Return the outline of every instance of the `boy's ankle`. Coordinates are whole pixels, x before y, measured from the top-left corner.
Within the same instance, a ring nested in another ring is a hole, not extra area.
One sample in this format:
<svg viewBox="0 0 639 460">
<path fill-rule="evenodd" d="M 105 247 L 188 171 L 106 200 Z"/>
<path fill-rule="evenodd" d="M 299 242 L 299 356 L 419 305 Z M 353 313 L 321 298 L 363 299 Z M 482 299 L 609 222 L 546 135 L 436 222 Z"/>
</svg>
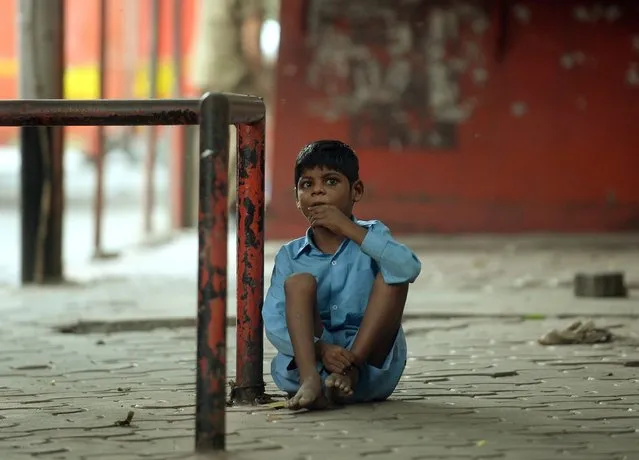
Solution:
<svg viewBox="0 0 639 460">
<path fill-rule="evenodd" d="M 363 355 L 358 353 L 352 352 L 355 357 L 355 361 L 353 364 L 354 368 L 355 367 L 359 370 L 362 366 L 366 364 L 367 359 L 363 357 Z"/>
<path fill-rule="evenodd" d="M 317 380 L 321 380 L 321 377 L 319 373 L 315 368 L 313 372 L 303 373 L 300 372 L 300 382 Z"/>
</svg>

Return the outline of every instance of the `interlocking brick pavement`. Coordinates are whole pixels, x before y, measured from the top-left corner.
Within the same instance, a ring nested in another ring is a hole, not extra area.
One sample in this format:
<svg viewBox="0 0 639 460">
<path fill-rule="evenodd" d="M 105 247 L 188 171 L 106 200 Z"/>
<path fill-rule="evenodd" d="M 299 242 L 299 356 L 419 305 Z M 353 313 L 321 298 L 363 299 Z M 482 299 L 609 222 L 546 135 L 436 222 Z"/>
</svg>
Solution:
<svg viewBox="0 0 639 460">
<path fill-rule="evenodd" d="M 431 321 L 431 332 L 423 333 L 407 324 L 411 354 L 405 375 L 391 402 L 357 406 L 321 413 L 294 413 L 262 407 L 233 407 L 228 412 L 228 450 L 254 458 L 382 458 L 395 453 L 401 458 L 479 459 L 483 458 L 520 459 L 559 458 L 592 459 L 639 459 L 639 368 L 623 366 L 638 356 L 636 345 L 615 344 L 594 346 L 542 347 L 533 340 L 550 328 L 561 324 L 556 321 L 501 321 L 472 319 Z M 120 334 L 109 336 L 44 334 L 41 328 L 15 327 L 2 323 L 0 363 L 0 457 L 4 459 L 37 457 L 55 459 L 190 458 L 194 440 L 194 330 L 186 329 Z M 114 427 L 114 422 L 124 419 L 130 409 L 135 412 L 131 427 Z M 234 350 L 231 346 L 229 367 L 232 373 Z M 267 376 L 268 392 L 276 393 Z M 637 320 L 627 328 L 637 330 Z M 266 359 L 274 352 L 269 348 Z"/>
<path fill-rule="evenodd" d="M 639 459 L 639 345 L 639 311 L 636 297 L 619 301 L 575 301 L 566 287 L 511 286 L 519 266 L 539 277 L 557 275 L 521 255 L 501 269 L 512 278 L 485 275 L 483 281 L 497 287 L 490 293 L 458 283 L 443 284 L 426 275 L 412 292 L 406 325 L 410 354 L 405 375 L 390 402 L 353 406 L 327 412 L 305 413 L 259 407 L 231 407 L 227 416 L 229 458 L 289 459 L 358 458 L 447 459 Z M 85 310 L 87 315 L 106 319 L 127 317 L 129 307 L 139 316 L 145 303 L 170 302 L 178 309 L 195 308 L 173 289 L 192 281 L 139 278 L 98 282 L 94 285 L 3 292 L 0 310 L 0 459 L 194 459 L 195 332 L 192 328 L 160 329 L 112 334 L 58 334 L 51 327 L 58 322 L 75 320 Z M 556 315 L 624 314 L 596 319 L 597 325 L 619 325 L 613 330 L 629 340 L 593 346 L 542 347 L 535 340 L 552 328 L 565 326 L 569 321 Z M 445 276 L 460 281 L 476 254 L 464 262 L 459 254 L 428 259 Z M 229 377 L 234 371 L 234 329 L 229 328 Z M 115 426 L 116 421 L 124 419 L 130 409 L 135 413 L 130 427 Z M 264 369 L 275 351 L 267 345 Z M 268 393 L 278 394 L 267 374 Z M 546 314 L 526 320 L 524 313 Z M 485 257 L 490 268 L 497 257 Z M 178 291 L 192 296 L 190 287 Z M 528 298 L 525 308 L 517 302 Z"/>
</svg>

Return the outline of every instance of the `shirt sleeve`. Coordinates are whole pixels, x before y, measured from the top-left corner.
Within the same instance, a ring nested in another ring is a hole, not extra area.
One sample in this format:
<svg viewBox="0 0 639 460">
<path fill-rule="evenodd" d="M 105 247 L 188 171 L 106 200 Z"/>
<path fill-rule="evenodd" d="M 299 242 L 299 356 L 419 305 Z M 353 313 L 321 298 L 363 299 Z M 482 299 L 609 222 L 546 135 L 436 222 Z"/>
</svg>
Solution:
<svg viewBox="0 0 639 460">
<path fill-rule="evenodd" d="M 415 254 L 406 246 L 396 241 L 392 236 L 389 229 L 382 222 L 376 222 L 370 226 L 361 246 L 362 251 L 370 257 L 377 263 L 386 284 L 394 284 L 413 283 L 421 271 L 421 263 Z"/>
<path fill-rule="evenodd" d="M 266 296 L 262 311 L 266 337 L 280 353 L 293 357 L 293 350 L 287 327 L 285 308 L 285 297 L 284 282 L 293 272 L 291 260 L 283 247 L 277 254 L 275 258 L 275 263 L 272 274 L 271 283 Z"/>
</svg>

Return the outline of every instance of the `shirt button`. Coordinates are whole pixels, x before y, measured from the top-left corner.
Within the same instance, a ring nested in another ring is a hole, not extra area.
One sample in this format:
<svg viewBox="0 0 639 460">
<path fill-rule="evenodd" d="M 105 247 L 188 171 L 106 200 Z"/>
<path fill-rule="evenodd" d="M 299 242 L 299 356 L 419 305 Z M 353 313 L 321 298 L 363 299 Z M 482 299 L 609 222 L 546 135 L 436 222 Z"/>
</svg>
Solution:
<svg viewBox="0 0 639 460">
<path fill-rule="evenodd" d="M 337 310 L 338 308 L 338 306 L 337 305 L 333 305 L 332 308 L 333 310 Z"/>
<path fill-rule="evenodd" d="M 336 261 L 332 261 L 331 263 L 334 267 L 337 263 Z"/>
</svg>

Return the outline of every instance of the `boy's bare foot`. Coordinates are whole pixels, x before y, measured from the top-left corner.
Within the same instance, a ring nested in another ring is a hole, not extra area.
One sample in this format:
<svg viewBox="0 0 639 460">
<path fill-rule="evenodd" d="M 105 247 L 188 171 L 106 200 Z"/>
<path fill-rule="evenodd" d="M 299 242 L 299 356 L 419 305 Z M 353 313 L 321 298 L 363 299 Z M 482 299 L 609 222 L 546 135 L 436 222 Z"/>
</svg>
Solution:
<svg viewBox="0 0 639 460">
<path fill-rule="evenodd" d="M 319 375 L 307 379 L 302 382 L 300 387 L 296 394 L 292 398 L 287 401 L 286 406 L 288 409 L 297 410 L 304 408 L 311 409 L 321 409 L 326 407 L 328 402 L 323 393 L 321 379 Z"/>
<path fill-rule="evenodd" d="M 354 393 L 354 389 L 358 382 L 359 374 L 357 368 L 353 367 L 344 374 L 339 374 L 333 373 L 328 376 L 325 381 L 327 388 L 332 393 L 332 397 L 339 401 L 351 397 Z"/>
</svg>

